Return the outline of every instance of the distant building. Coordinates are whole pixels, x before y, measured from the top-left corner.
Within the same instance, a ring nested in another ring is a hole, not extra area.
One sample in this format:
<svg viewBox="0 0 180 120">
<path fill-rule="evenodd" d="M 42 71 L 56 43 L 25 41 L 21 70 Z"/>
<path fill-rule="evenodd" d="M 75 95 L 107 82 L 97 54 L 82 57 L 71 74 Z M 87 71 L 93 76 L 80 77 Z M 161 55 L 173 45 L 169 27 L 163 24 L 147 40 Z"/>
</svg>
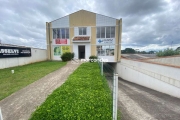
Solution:
<svg viewBox="0 0 180 120">
<path fill-rule="evenodd" d="M 122 24 L 122 19 L 117 19 L 110 17 L 91 12 L 83 10 L 81 10 L 76 12 L 58 19 L 50 22 L 46 22 L 46 35 L 47 43 L 48 59 L 51 60 L 61 60 L 60 56 L 65 52 L 74 52 L 75 54 L 75 58 L 82 59 L 88 59 L 90 55 L 95 55 L 99 57 L 100 58 L 108 59 L 109 62 L 116 62 L 120 61 L 121 51 L 120 53 L 121 48 L 121 44 Z"/>
</svg>

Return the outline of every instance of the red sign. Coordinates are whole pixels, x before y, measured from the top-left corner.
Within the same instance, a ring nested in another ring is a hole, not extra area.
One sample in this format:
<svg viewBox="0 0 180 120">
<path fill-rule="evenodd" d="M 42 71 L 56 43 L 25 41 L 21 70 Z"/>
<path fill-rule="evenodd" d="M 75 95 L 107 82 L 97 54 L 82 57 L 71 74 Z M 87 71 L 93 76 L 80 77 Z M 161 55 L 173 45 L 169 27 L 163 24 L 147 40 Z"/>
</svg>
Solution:
<svg viewBox="0 0 180 120">
<path fill-rule="evenodd" d="M 55 41 L 56 44 L 67 44 L 67 39 L 63 39 L 57 38 Z"/>
</svg>

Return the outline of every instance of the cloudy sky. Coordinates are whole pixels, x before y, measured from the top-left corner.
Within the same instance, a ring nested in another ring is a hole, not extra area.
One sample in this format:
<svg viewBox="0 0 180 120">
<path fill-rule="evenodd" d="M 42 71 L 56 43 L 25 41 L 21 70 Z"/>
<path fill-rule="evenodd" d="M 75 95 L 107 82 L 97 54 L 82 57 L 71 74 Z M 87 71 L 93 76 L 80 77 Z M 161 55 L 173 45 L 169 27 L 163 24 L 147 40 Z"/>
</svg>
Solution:
<svg viewBox="0 0 180 120">
<path fill-rule="evenodd" d="M 2 43 L 11 44 L 23 45 L 28 46 L 39 48 L 46 48 L 46 44 L 45 23 L 72 13 L 82 9 L 105 15 L 113 17 L 118 19 L 121 18 L 123 19 L 122 47 L 122 49 L 131 47 L 135 49 L 146 50 L 158 50 L 167 48 L 172 46 L 174 49 L 180 45 L 180 0 L 0 0 L 0 38 Z"/>
</svg>

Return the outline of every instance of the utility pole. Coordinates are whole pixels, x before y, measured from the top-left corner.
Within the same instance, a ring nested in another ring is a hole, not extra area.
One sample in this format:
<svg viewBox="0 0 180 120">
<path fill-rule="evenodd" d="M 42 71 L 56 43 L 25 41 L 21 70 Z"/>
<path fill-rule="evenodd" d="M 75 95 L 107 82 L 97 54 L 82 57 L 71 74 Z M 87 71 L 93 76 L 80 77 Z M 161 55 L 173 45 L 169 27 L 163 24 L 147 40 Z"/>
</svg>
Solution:
<svg viewBox="0 0 180 120">
<path fill-rule="evenodd" d="M 171 48 L 172 50 L 172 45 L 173 41 L 171 43 Z"/>
</svg>

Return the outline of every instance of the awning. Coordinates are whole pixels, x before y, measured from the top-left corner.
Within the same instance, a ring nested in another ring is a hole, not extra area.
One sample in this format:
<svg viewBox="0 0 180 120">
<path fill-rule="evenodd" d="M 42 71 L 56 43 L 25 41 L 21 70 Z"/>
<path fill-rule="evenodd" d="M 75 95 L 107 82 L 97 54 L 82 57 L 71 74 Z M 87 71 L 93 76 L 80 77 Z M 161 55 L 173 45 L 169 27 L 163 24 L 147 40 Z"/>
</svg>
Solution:
<svg viewBox="0 0 180 120">
<path fill-rule="evenodd" d="M 82 42 L 86 41 L 90 41 L 90 36 L 75 36 L 73 39 L 73 41 L 78 41 Z"/>
</svg>

